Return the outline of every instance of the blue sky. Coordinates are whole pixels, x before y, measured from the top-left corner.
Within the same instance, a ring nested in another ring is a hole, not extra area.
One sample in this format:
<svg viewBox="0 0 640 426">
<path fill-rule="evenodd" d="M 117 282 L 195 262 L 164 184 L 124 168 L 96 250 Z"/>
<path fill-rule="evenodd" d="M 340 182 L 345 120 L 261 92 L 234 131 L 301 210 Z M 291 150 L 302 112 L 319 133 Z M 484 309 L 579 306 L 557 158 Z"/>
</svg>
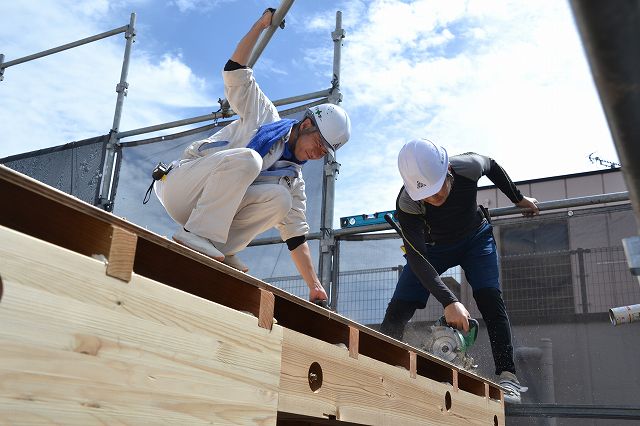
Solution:
<svg viewBox="0 0 640 426">
<path fill-rule="evenodd" d="M 286 29 L 277 32 L 255 68 L 256 76 L 266 94 L 273 100 L 324 89 L 330 87 L 333 49 L 330 33 L 335 27 L 335 10 L 342 10 L 346 36 L 342 53 L 342 79 L 343 105 L 353 119 L 352 141 L 337 154 L 341 167 L 336 187 L 335 217 L 392 210 L 401 181 L 396 168 L 397 153 L 404 142 L 417 137 L 427 137 L 446 147 L 451 154 L 473 151 L 494 157 L 516 181 L 601 169 L 587 159 L 591 151 L 608 160 L 618 161 L 568 4 L 554 0 L 530 2 L 487 0 L 450 1 L 420 0 L 324 1 L 296 0 L 288 16 Z M 0 28 L 0 51 L 7 61 L 127 24 L 130 12 L 137 12 L 137 32 L 120 130 L 128 130 L 209 113 L 218 109 L 217 100 L 223 96 L 220 71 L 238 41 L 265 8 L 280 3 L 260 0 L 115 0 L 28 0 L 2 3 L 3 24 Z M 7 69 L 0 87 L 0 157 L 53 146 L 106 133 L 111 127 L 125 39 L 120 35 L 93 44 Z"/>
</svg>

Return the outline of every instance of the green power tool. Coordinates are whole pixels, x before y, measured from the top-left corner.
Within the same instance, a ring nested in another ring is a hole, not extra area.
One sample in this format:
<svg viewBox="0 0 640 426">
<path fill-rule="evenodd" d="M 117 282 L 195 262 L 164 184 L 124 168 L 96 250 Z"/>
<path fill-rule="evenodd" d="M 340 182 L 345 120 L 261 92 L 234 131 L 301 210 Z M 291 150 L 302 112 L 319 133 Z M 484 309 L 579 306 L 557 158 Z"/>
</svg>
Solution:
<svg viewBox="0 0 640 426">
<path fill-rule="evenodd" d="M 431 334 L 425 341 L 422 348 L 440 358 L 460 366 L 465 369 L 472 369 L 477 367 L 474 363 L 473 358 L 467 354 L 468 349 L 475 343 L 478 334 L 479 324 L 476 319 L 469 318 L 469 332 L 464 333 L 447 324 L 444 315 L 431 326 Z"/>
</svg>

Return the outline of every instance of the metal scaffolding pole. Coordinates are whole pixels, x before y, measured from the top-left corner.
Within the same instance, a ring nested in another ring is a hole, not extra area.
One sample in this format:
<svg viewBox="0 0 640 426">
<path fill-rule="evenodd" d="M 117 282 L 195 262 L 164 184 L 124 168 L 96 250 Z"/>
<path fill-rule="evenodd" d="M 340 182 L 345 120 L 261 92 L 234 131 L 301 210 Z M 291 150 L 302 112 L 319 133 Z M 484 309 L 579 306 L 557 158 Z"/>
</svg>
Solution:
<svg viewBox="0 0 640 426">
<path fill-rule="evenodd" d="M 177 127 L 208 121 L 216 120 L 222 118 L 230 118 L 236 114 L 233 110 L 229 109 L 222 112 L 216 112 L 209 114 L 199 116 L 156 125 L 117 133 L 117 138 L 121 139 L 129 137 Z M 319 98 L 323 99 L 323 103 L 326 102 L 326 98 L 330 95 L 332 89 L 327 89 L 307 94 L 289 97 L 274 101 L 273 104 L 277 107 Z M 288 111 L 285 111 L 280 113 L 283 115 Z"/>
<path fill-rule="evenodd" d="M 629 201 L 629 192 L 624 192 L 620 192 L 573 198 L 543 202 L 538 203 L 539 211 L 545 211 L 609 203 Z M 333 230 L 333 236 L 338 239 L 353 240 L 373 240 L 391 238 L 397 238 L 397 233 L 363 235 L 367 233 L 391 230 L 391 226 L 385 222 L 384 224 L 367 225 L 358 227 Z M 520 213 L 527 210 L 515 207 L 505 207 L 490 209 L 489 211 L 492 217 L 506 216 Z M 255 239 L 251 244 L 252 246 L 261 245 L 274 244 L 283 242 L 278 237 Z M 312 240 L 321 238 L 321 233 L 314 233 L 307 235 L 307 239 Z M 354 236 L 354 238 L 347 238 L 350 236 Z"/>
<path fill-rule="evenodd" d="M 251 54 L 247 64 L 248 68 L 253 68 L 263 51 L 271 39 L 273 35 L 293 4 L 294 0 L 282 0 L 280 5 L 272 18 L 272 25 L 262 35 L 258 41 Z"/>
<path fill-rule="evenodd" d="M 272 18 L 271 26 L 260 36 L 250 55 L 247 66 L 252 69 L 259 58 L 277 29 L 283 21 L 286 15 L 293 4 L 294 0 L 282 0 L 279 7 L 276 10 Z M 231 112 L 229 103 L 227 99 L 221 100 L 221 109 L 223 116 L 228 117 Z"/>
<path fill-rule="evenodd" d="M 107 143 L 100 185 L 100 193 L 98 201 L 98 205 L 107 211 L 113 211 L 114 187 L 114 174 L 116 166 L 116 162 L 118 138 L 118 132 L 121 118 L 124 99 L 127 93 L 128 86 L 127 79 L 131 50 L 132 45 L 135 39 L 135 30 L 136 14 L 131 12 L 130 22 L 125 33 L 126 43 L 121 73 L 120 82 L 116 85 L 117 99 L 112 128 L 111 128 L 109 141 Z"/>
<path fill-rule="evenodd" d="M 4 70 L 9 67 L 63 51 L 115 35 L 127 31 L 130 26 L 124 26 L 106 32 L 69 43 L 40 52 L 10 61 L 4 63 L 4 55 L 0 53 L 0 81 L 4 80 L 3 79 Z"/>
<path fill-rule="evenodd" d="M 340 164 L 336 161 L 325 156 L 321 221 L 320 257 L 319 262 L 319 278 L 327 293 L 331 295 L 330 305 L 333 309 L 338 299 L 334 297 L 337 293 L 337 275 L 333 272 L 337 268 L 336 243 L 333 234 L 333 224 L 336 176 L 338 173 Z M 342 12 L 337 10 L 335 31 L 331 33 L 334 46 L 334 56 L 333 67 L 332 90 L 328 101 L 338 105 L 342 99 L 340 91 L 340 68 L 342 39 L 346 36 L 342 26 Z"/>
<path fill-rule="evenodd" d="M 629 192 L 621 192 L 573 198 L 553 201 L 541 202 L 537 205 L 540 211 L 544 211 L 584 206 L 595 205 L 606 203 L 620 202 L 629 200 Z M 372 232 L 390 230 L 391 228 L 389 224 L 385 223 L 336 230 L 334 234 L 338 239 L 344 236 Z M 512 207 L 502 207 L 489 210 L 491 217 L 497 217 L 518 214 L 527 210 L 514 206 Z"/>
</svg>

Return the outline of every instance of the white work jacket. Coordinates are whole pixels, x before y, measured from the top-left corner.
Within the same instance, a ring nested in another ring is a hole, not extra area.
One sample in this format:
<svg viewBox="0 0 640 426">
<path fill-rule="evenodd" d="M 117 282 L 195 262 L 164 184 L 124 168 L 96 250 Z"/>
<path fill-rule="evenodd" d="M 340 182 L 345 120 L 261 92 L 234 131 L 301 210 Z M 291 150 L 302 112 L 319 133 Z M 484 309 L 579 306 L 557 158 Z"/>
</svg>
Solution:
<svg viewBox="0 0 640 426">
<path fill-rule="evenodd" d="M 183 153 L 181 163 L 209 155 L 221 151 L 236 148 L 245 148 L 254 136 L 261 125 L 271 123 L 281 119 L 273 104 L 262 91 L 256 81 L 250 68 L 244 68 L 231 71 L 222 71 L 225 88 L 225 94 L 232 110 L 240 117 L 207 139 L 194 142 L 187 147 Z M 285 176 L 280 178 L 278 183 L 288 188 L 292 198 L 292 208 L 277 228 L 283 241 L 293 237 L 304 235 L 309 232 L 309 226 L 306 219 L 306 202 L 305 185 L 300 165 L 288 162 L 289 166 L 294 165 L 297 171 L 296 177 Z M 262 171 L 266 170 L 275 164 L 281 157 L 289 137 L 288 136 L 277 142 L 263 158 Z M 229 142 L 225 145 L 210 148 L 206 145 L 212 142 L 225 142 Z"/>
</svg>

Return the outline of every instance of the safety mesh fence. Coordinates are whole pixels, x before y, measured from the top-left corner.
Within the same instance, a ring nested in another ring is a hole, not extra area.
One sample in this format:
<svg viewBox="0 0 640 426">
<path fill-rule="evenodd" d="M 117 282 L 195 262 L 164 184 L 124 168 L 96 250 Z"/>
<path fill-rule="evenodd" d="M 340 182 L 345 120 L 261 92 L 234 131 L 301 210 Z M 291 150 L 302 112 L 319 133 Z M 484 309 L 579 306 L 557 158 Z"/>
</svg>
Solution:
<svg viewBox="0 0 640 426">
<path fill-rule="evenodd" d="M 640 303 L 640 286 L 637 279 L 630 274 L 623 247 L 598 248 L 586 250 L 581 257 L 579 252 L 574 253 L 573 272 L 579 286 L 579 301 L 587 300 L 582 304 L 582 313 L 597 312 L 606 312 L 610 307 Z M 584 271 L 582 271 L 581 265 L 584 265 Z"/>
<path fill-rule="evenodd" d="M 510 318 L 515 323 L 547 323 L 573 321 L 583 314 L 605 314 L 612 307 L 640 303 L 640 287 L 636 278 L 629 271 L 624 251 L 617 237 L 594 236 L 593 223 L 599 223 L 602 235 L 619 233 L 624 236 L 623 232 L 615 229 L 628 229 L 623 224 L 633 223 L 632 210 L 599 208 L 577 213 L 573 216 L 551 215 L 534 220 L 522 218 L 507 220 L 493 226 L 498 246 L 501 288 Z M 402 241 L 396 237 L 361 241 L 339 241 L 339 261 L 340 269 L 333 299 L 338 313 L 363 324 L 374 325 L 381 322 L 405 262 L 400 246 Z M 472 291 L 461 268 L 456 266 L 443 274 L 454 279 L 444 281 L 465 305 L 473 317 L 481 317 L 474 301 Z M 285 277 L 273 277 L 266 280 L 272 284 L 305 298 L 309 294 L 300 276 L 289 275 Z M 433 321 L 442 315 L 442 308 L 434 298 L 430 298 L 426 308 L 416 312 L 412 321 Z M 593 241 L 610 242 L 610 246 L 589 246 L 585 244 Z"/>
<path fill-rule="evenodd" d="M 640 303 L 640 287 L 628 270 L 622 246 L 585 249 L 564 252 L 527 254 L 514 256 L 502 256 L 501 269 L 503 296 L 511 319 L 516 321 L 545 322 L 562 317 L 568 319 L 575 314 L 607 312 L 613 306 Z M 379 324 L 384 316 L 387 304 L 391 298 L 403 266 L 397 266 L 340 272 L 337 296 L 337 312 L 361 324 Z M 442 275 L 455 278 L 454 287 L 450 287 L 470 309 L 473 316 L 480 316 L 478 312 L 465 280 L 463 272 L 460 268 L 453 268 Z M 302 298 L 308 298 L 308 289 L 300 275 L 266 278 L 266 282 Z M 412 321 L 435 321 L 442 313 L 442 307 L 431 297 L 426 308 L 417 312 Z"/>
<path fill-rule="evenodd" d="M 575 312 L 574 295 L 572 280 L 572 269 L 571 254 L 568 250 L 563 252 L 537 253 L 517 255 L 502 255 L 501 260 L 501 272 L 503 296 L 512 320 L 521 319 L 571 314 Z"/>
<path fill-rule="evenodd" d="M 293 276 L 287 276 L 267 278 L 263 280 L 272 285 L 299 297 L 304 299 L 308 299 L 308 288 L 303 279 L 298 275 Z"/>
<path fill-rule="evenodd" d="M 14 170 L 24 174 L 50 186 L 74 196 L 81 200 L 93 205 L 97 204 L 100 188 L 100 181 L 105 153 L 105 146 L 108 140 L 108 134 L 80 141 L 73 142 L 63 145 L 20 154 L 0 159 L 0 163 Z"/>
<path fill-rule="evenodd" d="M 340 273 L 339 280 L 340 285 L 337 295 L 337 311 L 351 319 L 362 324 L 373 324 L 381 322 L 386 307 L 403 266 L 390 267 L 351 271 Z M 308 288 L 300 276 L 288 276 L 282 277 L 267 278 L 265 281 L 279 288 L 305 299 L 308 297 Z"/>
<path fill-rule="evenodd" d="M 504 296 L 511 317 L 524 319 L 547 318 L 577 314 L 607 312 L 610 307 L 626 304 L 632 304 L 640 302 L 640 287 L 629 272 L 625 255 L 621 245 L 611 247 L 587 248 L 558 252 L 510 256 L 502 256 L 501 263 Z"/>
</svg>

